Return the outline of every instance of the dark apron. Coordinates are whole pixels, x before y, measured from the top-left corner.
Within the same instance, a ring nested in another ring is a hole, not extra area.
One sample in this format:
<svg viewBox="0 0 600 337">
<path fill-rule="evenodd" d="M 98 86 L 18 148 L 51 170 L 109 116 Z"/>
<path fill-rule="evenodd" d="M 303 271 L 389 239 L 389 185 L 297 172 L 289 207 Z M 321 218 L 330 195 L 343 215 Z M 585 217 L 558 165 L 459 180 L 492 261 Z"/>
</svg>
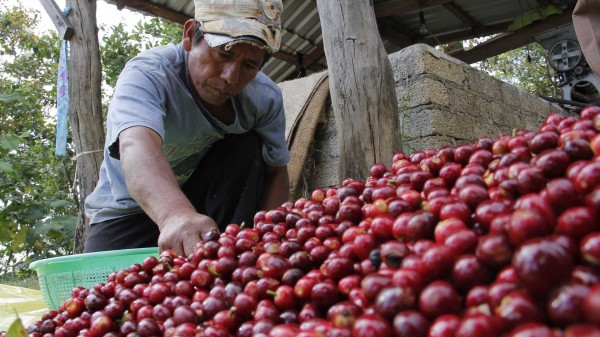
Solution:
<svg viewBox="0 0 600 337">
<path fill-rule="evenodd" d="M 229 134 L 223 139 L 216 142 L 203 158 L 192 175 L 181 189 L 199 213 L 207 215 L 214 219 L 222 233 L 228 224 L 253 223 L 253 219 L 261 200 L 264 184 L 264 162 L 262 158 L 262 142 L 255 130 L 241 135 Z M 85 245 L 85 252 L 89 252 L 158 246 L 159 231 L 157 225 L 144 213 L 138 213 L 94 224 L 90 226 Z"/>
</svg>

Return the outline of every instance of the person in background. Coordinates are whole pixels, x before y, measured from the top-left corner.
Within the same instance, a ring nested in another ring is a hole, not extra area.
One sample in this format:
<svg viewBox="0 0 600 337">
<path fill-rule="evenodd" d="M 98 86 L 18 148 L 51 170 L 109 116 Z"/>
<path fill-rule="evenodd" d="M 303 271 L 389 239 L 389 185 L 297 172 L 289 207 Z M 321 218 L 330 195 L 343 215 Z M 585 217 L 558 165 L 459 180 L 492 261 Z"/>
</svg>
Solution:
<svg viewBox="0 0 600 337">
<path fill-rule="evenodd" d="M 157 246 L 162 250 L 171 249 L 179 255 L 188 256 L 198 241 L 216 239 L 229 223 L 251 224 L 256 211 L 271 209 L 281 205 L 289 196 L 287 165 L 290 155 L 285 138 L 285 117 L 281 92 L 277 85 L 261 71 L 261 66 L 280 48 L 282 0 L 195 0 L 195 18 L 184 23 L 182 43 L 156 47 L 143 52 L 128 62 L 119 77 L 108 112 L 106 142 L 97 186 L 85 201 L 85 210 L 91 224 L 85 245 L 85 252 Z"/>
<path fill-rule="evenodd" d="M 600 1 L 596 0 L 578 0 L 572 15 L 574 28 L 580 45 L 585 58 L 595 76 L 600 80 Z"/>
</svg>

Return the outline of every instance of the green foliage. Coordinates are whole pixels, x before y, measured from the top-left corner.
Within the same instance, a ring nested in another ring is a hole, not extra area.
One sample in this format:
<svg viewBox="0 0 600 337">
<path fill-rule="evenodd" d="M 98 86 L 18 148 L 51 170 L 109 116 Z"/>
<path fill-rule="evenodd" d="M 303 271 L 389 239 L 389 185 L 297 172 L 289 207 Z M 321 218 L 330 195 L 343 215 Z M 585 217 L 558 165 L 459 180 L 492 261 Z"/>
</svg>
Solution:
<svg viewBox="0 0 600 337">
<path fill-rule="evenodd" d="M 28 333 L 23 324 L 21 319 L 17 317 L 17 319 L 12 322 L 8 329 L 6 333 L 6 337 L 27 337 Z"/>
<path fill-rule="evenodd" d="M 103 44 L 100 44 L 101 56 L 103 67 L 104 79 L 109 87 L 114 87 L 118 77 L 128 60 L 135 56 L 140 52 L 141 42 L 141 34 L 131 33 L 126 30 L 124 25 L 121 23 L 114 27 L 110 35 L 103 37 Z"/>
<path fill-rule="evenodd" d="M 151 18 L 137 23 L 131 32 L 127 31 L 122 23 L 111 28 L 110 34 L 104 36 L 100 45 L 101 57 L 104 70 L 104 77 L 107 84 L 111 87 L 115 86 L 118 76 L 128 60 L 137 55 L 140 51 L 148 49 L 158 45 L 163 45 L 171 42 L 176 44 L 181 40 L 182 32 L 182 28 L 157 18 Z M 101 28 L 106 31 L 106 26 Z"/>
<path fill-rule="evenodd" d="M 54 32 L 36 34 L 32 23 L 39 21 L 39 14 L 20 7 L 3 8 L 0 12 L 0 107 L 3 112 L 0 116 L 0 192 L 0 275 L 8 273 L 19 275 L 29 275 L 28 264 L 33 260 L 70 252 L 75 222 L 72 217 L 78 211 L 72 199 L 71 188 L 68 177 L 74 170 L 74 162 L 54 155 L 55 132 L 54 128 L 54 112 L 58 50 L 60 41 Z M 64 200 L 65 204 L 58 208 L 46 201 Z M 44 230 L 48 223 L 56 224 L 48 230 Z"/>
<path fill-rule="evenodd" d="M 532 94 L 554 97 L 558 96 L 558 89 L 553 69 L 549 66 L 546 57 L 549 52 L 536 42 L 528 45 L 499 55 L 488 59 L 479 64 L 479 68 L 494 77 L 518 87 Z"/>
<path fill-rule="evenodd" d="M 79 197 L 74 180 L 75 174 L 74 147 L 72 139 L 68 139 L 67 156 L 54 155 L 56 111 L 56 81 L 59 51 L 61 41 L 54 30 L 39 33 L 36 25 L 42 14 L 17 5 L 10 7 L 0 0 L 0 112 L 0 196 L 0 281 L 7 277 L 31 277 L 32 272 L 28 268 L 29 263 L 35 260 L 72 253 L 75 227 L 77 223 Z M 102 27 L 105 33 L 100 50 L 105 84 L 103 88 L 107 97 L 125 63 L 144 49 L 169 42 L 178 42 L 181 38 L 181 28 L 158 19 L 147 19 L 140 22 L 129 32 L 123 24 L 110 28 Z"/>
</svg>

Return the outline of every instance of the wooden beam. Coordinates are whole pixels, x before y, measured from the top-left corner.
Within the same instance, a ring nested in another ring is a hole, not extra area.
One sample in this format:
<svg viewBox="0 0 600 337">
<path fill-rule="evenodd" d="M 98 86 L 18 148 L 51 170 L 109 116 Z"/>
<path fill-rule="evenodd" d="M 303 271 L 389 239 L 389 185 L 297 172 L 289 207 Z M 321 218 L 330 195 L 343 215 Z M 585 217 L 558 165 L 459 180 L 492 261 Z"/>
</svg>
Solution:
<svg viewBox="0 0 600 337">
<path fill-rule="evenodd" d="M 572 10 L 559 15 L 552 16 L 542 21 L 538 21 L 515 32 L 505 34 L 479 45 L 467 51 L 457 53 L 450 55 L 469 64 L 484 60 L 490 57 L 501 54 L 507 51 L 515 49 L 534 42 L 533 36 L 559 26 L 572 22 Z"/>
<path fill-rule="evenodd" d="M 300 68 L 300 65 L 298 61 L 298 57 L 296 55 L 286 52 L 280 50 L 273 54 L 273 57 L 283 61 L 291 64 L 299 68 Z M 304 64 L 306 69 L 308 69 L 317 72 L 323 70 L 324 68 L 313 61 L 309 65 L 305 60 Z"/>
<path fill-rule="evenodd" d="M 314 65 L 320 68 L 322 69 L 320 70 L 326 69 L 320 65 L 314 64 L 325 55 L 324 47 L 322 43 L 318 45 L 317 45 L 316 49 L 304 58 L 304 67 L 307 69 L 312 69 L 308 67 L 312 67 Z"/>
<path fill-rule="evenodd" d="M 438 6 L 453 2 L 453 0 L 399 0 L 395 1 L 389 1 L 382 4 L 374 5 L 374 11 L 377 18 L 388 17 L 409 12 L 413 12 L 422 9 L 430 7 Z"/>
<path fill-rule="evenodd" d="M 445 34 L 440 35 L 436 35 L 435 40 L 440 44 L 448 43 L 455 41 L 461 41 L 470 39 L 502 33 L 507 31 L 507 29 L 510 23 L 501 23 L 487 26 L 483 26 L 477 27 L 467 30 Z"/>
<path fill-rule="evenodd" d="M 304 69 L 308 69 L 317 72 L 327 69 L 328 67 L 317 64 L 318 61 L 325 56 L 324 46 L 321 42 L 321 44 L 317 45 L 315 50 L 310 53 L 303 58 Z M 294 72 L 284 79 L 284 81 L 290 80 L 298 78 L 298 73 Z M 300 69 L 298 61 L 296 57 L 296 68 Z"/>
<path fill-rule="evenodd" d="M 58 6 L 54 0 L 40 0 L 40 2 L 49 16 L 58 31 L 58 35 L 63 39 L 70 40 L 74 32 L 74 29 L 67 16 L 63 14 L 63 12 Z"/>
<path fill-rule="evenodd" d="M 471 27 L 471 28 L 483 26 L 479 22 L 474 19 L 465 12 L 458 6 L 454 3 L 448 3 L 442 5 L 456 17 L 462 21 L 467 27 Z"/>
<path fill-rule="evenodd" d="M 117 0 L 116 3 L 118 9 L 120 10 L 127 7 L 161 18 L 169 21 L 183 25 L 186 21 L 192 18 L 192 17 L 170 9 L 166 7 L 153 2 L 148 0 Z"/>
<path fill-rule="evenodd" d="M 295 65 L 299 64 L 298 63 L 297 57 L 289 53 L 279 50 L 273 54 L 273 57 L 291 64 Z"/>
</svg>

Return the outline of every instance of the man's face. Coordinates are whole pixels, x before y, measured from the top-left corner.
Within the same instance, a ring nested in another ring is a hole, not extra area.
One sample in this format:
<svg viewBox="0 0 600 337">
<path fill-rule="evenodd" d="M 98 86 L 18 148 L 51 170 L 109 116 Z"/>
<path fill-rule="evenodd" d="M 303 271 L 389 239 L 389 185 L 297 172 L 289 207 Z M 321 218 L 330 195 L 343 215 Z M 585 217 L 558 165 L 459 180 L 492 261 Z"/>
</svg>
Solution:
<svg viewBox="0 0 600 337">
<path fill-rule="evenodd" d="M 192 83 L 196 91 L 203 103 L 210 105 L 217 106 L 224 104 L 232 97 L 240 93 L 250 81 L 254 79 L 261 67 L 266 55 L 266 51 L 250 44 L 244 43 L 235 44 L 231 49 L 227 50 L 223 47 L 217 48 L 211 48 L 203 39 L 193 45 L 189 54 L 188 66 Z"/>
</svg>

